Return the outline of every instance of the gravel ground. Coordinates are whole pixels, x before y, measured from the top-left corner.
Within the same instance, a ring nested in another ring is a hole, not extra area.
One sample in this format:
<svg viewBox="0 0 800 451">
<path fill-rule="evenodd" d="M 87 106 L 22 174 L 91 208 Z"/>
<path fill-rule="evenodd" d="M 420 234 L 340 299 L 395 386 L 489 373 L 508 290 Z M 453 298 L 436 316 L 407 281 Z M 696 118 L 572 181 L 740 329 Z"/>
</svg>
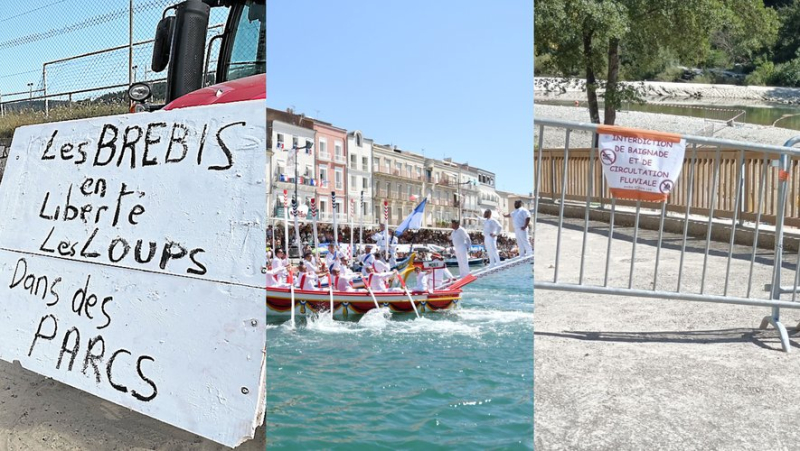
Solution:
<svg viewBox="0 0 800 451">
<path fill-rule="evenodd" d="M 791 329 L 793 353 L 781 353 L 776 331 L 757 329 L 768 308 L 680 301 L 655 300 L 561 292 L 536 289 L 535 294 L 535 437 L 537 450 L 731 450 L 800 449 L 800 432 L 794 429 L 800 405 L 795 398 L 800 394 L 800 354 L 800 338 L 795 330 L 800 310 L 783 310 L 784 324 Z M 536 229 L 535 280 L 552 280 L 557 235 L 553 217 L 544 216 Z M 562 236 L 559 280 L 577 282 L 580 265 L 583 225 L 581 220 L 569 220 Z M 616 229 L 611 256 L 610 286 L 627 287 L 630 264 L 632 229 Z M 593 223 L 588 239 L 586 267 L 587 283 L 601 283 L 606 259 L 607 225 Z M 640 242 L 637 248 L 634 288 L 647 289 L 652 285 L 655 231 L 640 231 Z M 679 236 L 667 235 L 660 257 L 659 289 L 675 290 L 680 256 Z M 705 293 L 721 294 L 724 286 L 728 243 L 712 243 Z M 699 292 L 703 264 L 703 242 L 692 240 L 683 267 L 684 291 Z M 736 246 L 731 267 L 730 294 L 745 294 L 749 268 L 749 248 Z M 770 252 L 762 251 L 754 268 L 754 297 L 764 299 L 763 284 L 769 280 L 772 268 Z M 783 275 L 788 281 L 794 274 L 795 256 L 786 256 L 791 260 L 784 266 Z"/>
<path fill-rule="evenodd" d="M 41 376 L 16 365 L 0 361 L 0 451 L 27 450 L 61 450 L 71 451 L 94 450 L 148 450 L 171 451 L 184 450 L 215 451 L 230 450 L 228 448 L 91 395 L 61 383 Z M 236 451 L 264 451 L 266 444 L 264 425 L 256 430 L 256 438 L 239 446 Z"/>
<path fill-rule="evenodd" d="M 707 131 L 710 124 L 702 118 L 664 114 L 630 111 L 622 111 L 617 114 L 616 125 L 644 129 L 695 135 L 708 136 L 702 132 Z M 714 138 L 753 142 L 774 145 L 781 145 L 788 139 L 797 135 L 799 131 L 776 127 L 747 124 L 737 124 L 733 127 L 716 124 L 717 130 L 713 135 Z M 555 119 L 579 122 L 590 122 L 588 108 L 535 104 L 535 119 Z M 550 129 L 545 131 L 543 148 L 563 147 L 564 143 L 564 129 Z M 589 147 L 591 143 L 591 135 L 587 132 L 574 132 L 570 139 L 571 148 L 582 147 Z M 535 144 L 539 143 L 538 139 L 539 128 L 535 127 Z"/>
</svg>

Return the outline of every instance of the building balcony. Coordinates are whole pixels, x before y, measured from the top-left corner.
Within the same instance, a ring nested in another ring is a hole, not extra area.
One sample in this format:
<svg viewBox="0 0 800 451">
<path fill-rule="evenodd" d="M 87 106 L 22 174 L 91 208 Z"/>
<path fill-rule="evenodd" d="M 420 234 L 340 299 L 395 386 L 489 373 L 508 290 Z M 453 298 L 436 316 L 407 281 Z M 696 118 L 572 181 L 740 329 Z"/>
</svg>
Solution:
<svg viewBox="0 0 800 451">
<path fill-rule="evenodd" d="M 330 154 L 327 152 L 318 152 L 317 155 L 318 160 L 321 161 L 325 161 L 327 162 L 331 161 Z"/>
<path fill-rule="evenodd" d="M 339 190 L 343 190 L 343 183 L 341 182 L 339 182 L 335 184 L 335 189 Z"/>
<path fill-rule="evenodd" d="M 336 154 L 335 156 L 334 154 L 334 162 L 336 163 L 343 164 L 347 164 L 347 161 L 345 156 L 340 154 Z"/>
<path fill-rule="evenodd" d="M 377 192 L 377 197 L 381 198 L 385 198 L 389 196 L 387 196 L 387 191 L 384 189 L 379 189 Z"/>
</svg>

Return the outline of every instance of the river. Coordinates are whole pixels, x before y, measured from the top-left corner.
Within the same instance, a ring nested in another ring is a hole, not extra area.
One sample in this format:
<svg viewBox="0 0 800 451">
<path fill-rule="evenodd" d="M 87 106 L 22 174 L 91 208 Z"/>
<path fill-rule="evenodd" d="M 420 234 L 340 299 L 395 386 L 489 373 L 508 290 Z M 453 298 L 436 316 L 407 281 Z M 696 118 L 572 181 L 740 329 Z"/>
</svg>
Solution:
<svg viewBox="0 0 800 451">
<path fill-rule="evenodd" d="M 372 311 L 356 321 L 333 321 L 327 316 L 301 321 L 293 331 L 283 319 L 268 319 L 267 346 L 267 449 L 274 449 L 533 449 L 533 308 L 531 267 L 524 265 L 477 281 L 465 287 L 461 307 L 449 313 L 429 314 L 422 318 Z"/>
</svg>

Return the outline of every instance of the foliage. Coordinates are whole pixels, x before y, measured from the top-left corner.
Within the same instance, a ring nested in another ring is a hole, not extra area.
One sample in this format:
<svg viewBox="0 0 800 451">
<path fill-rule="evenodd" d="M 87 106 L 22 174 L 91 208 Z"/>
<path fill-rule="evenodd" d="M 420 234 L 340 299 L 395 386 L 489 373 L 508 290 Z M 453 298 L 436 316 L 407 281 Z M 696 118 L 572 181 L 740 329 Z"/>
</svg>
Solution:
<svg viewBox="0 0 800 451">
<path fill-rule="evenodd" d="M 772 45 L 776 39 L 779 23 L 775 10 L 764 7 L 763 0 L 663 0 L 657 1 L 635 0 L 535 0 L 534 44 L 537 55 L 547 55 L 548 61 L 561 77 L 577 76 L 586 77 L 591 120 L 599 123 L 596 92 L 600 85 L 596 78 L 606 78 L 606 123 L 613 123 L 616 111 L 624 100 L 630 98 L 632 93 L 624 90 L 618 82 L 627 77 L 637 79 L 663 73 L 671 64 L 665 64 L 664 57 L 669 54 L 671 60 L 690 66 L 702 65 L 710 61 L 715 64 L 746 63 Z"/>
<path fill-rule="evenodd" d="M 775 70 L 775 64 L 771 61 L 759 58 L 756 62 L 755 69 L 749 74 L 747 76 L 745 80 L 745 84 L 763 86 L 771 83 L 772 82 Z"/>
<path fill-rule="evenodd" d="M 796 58 L 787 62 L 776 65 L 773 73 L 769 80 L 769 84 L 772 85 L 790 87 L 800 87 L 800 58 Z"/>
</svg>

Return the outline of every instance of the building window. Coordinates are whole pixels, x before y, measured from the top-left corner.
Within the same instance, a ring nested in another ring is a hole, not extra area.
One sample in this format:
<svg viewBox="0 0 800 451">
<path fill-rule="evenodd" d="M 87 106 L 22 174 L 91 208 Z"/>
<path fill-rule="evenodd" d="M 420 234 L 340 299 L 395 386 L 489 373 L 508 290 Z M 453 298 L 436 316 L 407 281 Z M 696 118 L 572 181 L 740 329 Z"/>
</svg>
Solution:
<svg viewBox="0 0 800 451">
<path fill-rule="evenodd" d="M 353 190 L 357 185 L 356 180 L 356 176 L 352 175 L 351 174 L 350 181 L 350 189 Z"/>
<path fill-rule="evenodd" d="M 323 182 L 328 180 L 328 171 L 327 167 L 322 167 L 321 165 L 320 170 L 320 180 L 323 181 Z"/>
<path fill-rule="evenodd" d="M 368 187 L 368 181 L 367 177 L 363 177 L 362 180 L 362 187 L 365 191 Z"/>
<path fill-rule="evenodd" d="M 343 172 L 340 170 L 336 170 L 335 173 L 335 185 L 336 189 L 343 189 Z"/>
<path fill-rule="evenodd" d="M 350 158 L 350 165 L 352 169 L 357 169 L 357 158 L 355 154 L 351 153 Z"/>
<path fill-rule="evenodd" d="M 281 148 L 283 146 L 284 140 L 284 135 L 279 133 L 276 135 L 277 147 L 277 148 Z"/>
<path fill-rule="evenodd" d="M 358 147 L 362 147 L 362 137 L 360 133 L 356 133 L 356 143 Z"/>
<path fill-rule="evenodd" d="M 320 137 L 318 146 L 320 155 L 324 157 L 328 157 L 327 147 L 327 143 L 325 138 L 321 138 Z"/>
</svg>

